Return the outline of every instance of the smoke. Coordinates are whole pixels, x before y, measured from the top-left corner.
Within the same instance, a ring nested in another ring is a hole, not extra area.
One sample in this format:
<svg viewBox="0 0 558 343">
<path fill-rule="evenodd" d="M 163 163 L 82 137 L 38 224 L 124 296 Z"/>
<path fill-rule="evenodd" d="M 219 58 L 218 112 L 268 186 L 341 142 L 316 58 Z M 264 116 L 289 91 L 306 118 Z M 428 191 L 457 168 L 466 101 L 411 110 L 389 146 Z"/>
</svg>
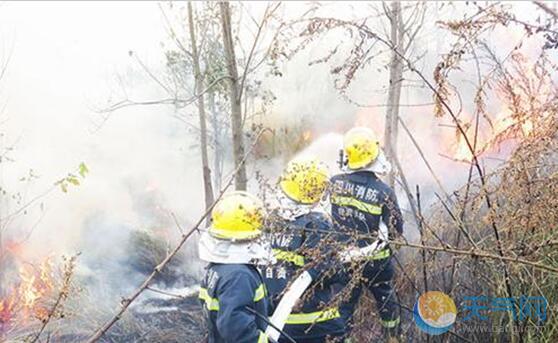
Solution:
<svg viewBox="0 0 558 343">
<path fill-rule="evenodd" d="M 139 260 L 151 265 L 176 243 L 181 233 L 172 216 L 176 217 L 184 230 L 203 212 L 202 178 L 196 137 L 188 134 L 183 124 L 172 117 L 173 109 L 166 107 L 129 107 L 113 113 L 106 122 L 95 110 L 122 98 L 124 88 L 132 99 L 160 98 L 161 92 L 145 75 L 128 55 L 128 51 L 135 51 L 156 72 L 162 72 L 164 56 L 159 43 L 167 37 L 156 3 L 111 3 L 109 7 L 101 4 L 4 4 L 0 10 L 0 31 L 9 43 L 4 45 L 3 56 L 10 56 L 7 73 L 2 82 L 2 150 L 13 147 L 1 164 L 2 188 L 8 192 L 2 199 L 2 216 L 7 216 L 36 197 L 35 201 L 21 214 L 3 221 L 2 242 L 17 244 L 17 251 L 2 251 L 2 278 L 17 282 L 18 266 L 24 263 L 37 263 L 48 256 L 80 254 L 75 278 L 83 286 L 91 304 L 105 303 L 110 309 L 144 279 L 147 269 Z M 200 269 L 192 244 L 188 244 L 170 272 L 177 276 L 173 284 L 161 279 L 162 287 L 186 287 L 194 282 L 189 277 L 198 275 Z M 70 185 L 66 194 L 53 184 L 70 173 L 77 174 L 77 167 L 83 161 L 90 171 L 78 186 Z M 0 292 L 8 292 L 10 285 L 0 284 Z M 147 255 L 156 246 L 159 254 Z M 32 174 L 31 181 L 21 179 Z"/>
<path fill-rule="evenodd" d="M 282 76 L 269 79 L 263 84 L 273 90 L 277 98 L 272 117 L 265 120 L 265 124 L 278 128 L 282 126 L 310 128 L 313 138 L 307 144 L 328 162 L 338 159 L 336 155 L 340 146 L 335 143 L 332 134 L 342 134 L 354 126 L 366 126 L 373 129 L 381 138 L 383 132 L 389 82 L 389 63 L 392 53 L 378 42 L 372 50 L 377 56 L 357 69 L 352 83 L 346 91 L 340 92 L 334 88 L 335 81 L 344 78 L 342 74 L 332 73 L 335 67 L 344 63 L 348 52 L 360 40 L 338 30 L 322 36 L 307 46 L 283 67 Z M 397 148 L 402 168 L 413 192 L 416 185 L 420 186 L 424 209 L 437 200 L 436 194 L 444 195 L 422 157 L 428 162 L 445 189 L 450 193 L 464 183 L 468 178 L 469 164 L 452 160 L 458 145 L 455 125 L 450 117 L 436 118 L 434 114 L 432 91 L 425 86 L 416 74 L 407 70 L 404 75 L 405 81 L 401 97 L 400 117 L 409 129 L 412 139 L 403 128 L 399 127 L 399 143 Z M 434 17 L 438 19 L 426 20 L 411 49 L 415 56 L 423 56 L 414 64 L 428 80 L 432 81 L 432 72 L 456 39 L 449 31 L 441 28 L 437 20 L 454 20 L 461 19 L 465 13 L 477 11 L 475 7 L 462 4 L 429 4 L 426 17 Z M 477 66 L 484 76 L 494 68 L 494 64 L 482 63 L 478 67 L 472 60 L 450 74 L 450 81 L 459 93 L 459 97 L 452 97 L 450 105 L 462 123 L 470 124 L 474 120 L 475 98 L 478 85 Z M 522 26 L 511 26 L 499 27 L 491 33 L 486 42 L 496 53 L 499 58 L 505 58 L 519 41 L 526 40 L 519 50 L 529 59 L 535 59 L 541 52 L 542 34 L 527 38 Z M 340 9 L 333 4 L 326 4 L 317 13 L 329 18 L 333 12 L 336 18 L 353 19 L 366 13 L 376 13 L 369 8 L 375 5 L 353 3 Z M 488 171 L 497 167 L 507 158 L 514 145 L 509 144 L 483 155 L 482 165 Z M 488 116 L 494 120 L 502 115 L 503 100 L 490 91 L 486 100 Z M 389 20 L 384 16 L 376 16 L 366 22 L 381 35 L 389 31 Z M 533 19 L 531 3 L 514 4 L 512 10 L 528 21 Z M 494 134 L 488 123 L 481 117 L 481 136 Z M 317 64 L 335 50 L 339 51 L 325 62 Z M 405 207 L 405 194 L 399 194 Z M 283 156 L 284 162 L 293 156 Z M 413 139 L 417 142 L 420 152 L 415 146 Z M 312 147 L 322 145 L 323 149 Z"/>
<path fill-rule="evenodd" d="M 186 130 L 185 125 L 172 117 L 173 109 L 165 106 L 125 108 L 112 114 L 106 122 L 95 110 L 126 96 L 135 101 L 159 99 L 164 93 L 138 66 L 128 54 L 133 50 L 156 74 L 164 70 L 164 52 L 160 44 L 168 39 L 156 3 L 130 2 L 92 3 L 7 3 L 0 7 L 0 35 L 4 36 L 1 57 L 11 56 L 6 75 L 1 81 L 0 104 L 5 105 L 0 126 L 2 150 L 14 146 L 0 165 L 2 186 L 13 199 L 3 196 L 1 216 L 11 213 L 25 203 L 53 187 L 54 182 L 75 171 L 80 162 L 85 162 L 91 171 L 78 186 L 70 186 L 67 193 L 57 188 L 35 201 L 24 214 L 4 223 L 3 239 L 22 243 L 19 260 L 32 261 L 52 255 L 80 253 L 77 276 L 86 286 L 91 298 L 113 306 L 143 280 L 146 269 L 136 264 L 138 243 L 154 238 L 163 248 L 176 245 L 180 232 L 172 217 L 174 213 L 184 230 L 203 213 L 203 187 L 197 138 Z M 312 153 L 325 161 L 333 175 L 338 172 L 337 161 L 343 133 L 354 125 L 370 127 L 381 136 L 384 123 L 388 70 L 372 63 L 363 67 L 344 97 L 335 88 L 331 67 L 341 59 L 309 65 L 340 44 L 338 39 L 322 39 L 282 65 L 282 77 L 265 77 L 265 68 L 261 69 L 262 86 L 272 90 L 277 98 L 269 115 L 262 120 L 264 125 L 273 128 L 301 126 L 310 132 L 310 139 L 294 151 L 280 151 L 270 160 L 259 160 L 249 166 L 251 191 L 257 190 L 256 171 L 274 183 L 286 162 L 297 153 Z M 452 122 L 447 118 L 434 119 L 432 105 L 400 108 L 401 116 L 439 179 L 450 193 L 467 179 L 468 165 L 453 161 L 443 156 L 452 153 L 456 130 L 442 126 Z M 401 163 L 411 189 L 420 186 L 425 209 L 441 192 L 406 131 L 400 128 L 398 150 Z M 450 35 L 430 21 L 425 24 L 425 34 L 417 38 L 417 51 L 425 53 L 418 66 L 428 75 L 449 47 Z M 184 274 L 173 284 L 160 280 L 161 287 L 188 287 L 199 274 L 201 263 L 195 257 L 195 241 L 182 250 L 181 262 L 171 272 Z M 474 75 L 474 66 L 469 66 L 453 80 L 463 94 L 464 116 L 470 112 L 474 90 L 469 75 Z M 401 100 L 403 104 L 429 104 L 432 100 L 432 93 L 422 86 L 404 87 Z M 323 9 L 326 13 L 353 16 L 361 4 L 327 4 Z M 518 35 L 516 31 L 498 29 L 492 37 L 495 48 L 504 51 L 509 37 Z M 455 6 L 442 10 L 432 4 L 433 15 L 450 17 L 459 11 Z M 409 210 L 405 193 L 398 192 L 403 209 Z M 538 44 L 531 43 L 523 48 L 536 54 Z M 414 86 L 417 76 L 407 72 L 406 76 Z M 370 107 L 362 107 L 348 101 L 346 97 Z M 244 4 L 261 10 L 262 4 Z M 377 27 L 381 27 L 386 18 L 379 17 Z M 499 105 L 491 104 L 488 111 L 496 111 Z M 389 53 L 378 61 L 387 63 Z M 303 5 L 285 5 L 298 10 Z M 30 170 L 36 177 L 26 180 Z"/>
</svg>

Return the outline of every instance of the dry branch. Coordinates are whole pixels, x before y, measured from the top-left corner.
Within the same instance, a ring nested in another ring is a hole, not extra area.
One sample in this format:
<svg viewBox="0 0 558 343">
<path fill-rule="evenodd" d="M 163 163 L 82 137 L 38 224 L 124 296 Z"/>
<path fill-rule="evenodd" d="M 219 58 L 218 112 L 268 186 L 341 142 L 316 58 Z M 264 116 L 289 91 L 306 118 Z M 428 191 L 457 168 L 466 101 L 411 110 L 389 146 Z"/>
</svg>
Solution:
<svg viewBox="0 0 558 343">
<path fill-rule="evenodd" d="M 554 9 L 552 9 L 549 5 L 548 7 L 548 3 L 541 1 L 534 1 L 534 4 L 541 8 L 543 10 L 547 13 L 551 15 L 555 18 L 558 19 L 558 12 Z"/>
<path fill-rule="evenodd" d="M 408 243 L 408 242 L 392 240 L 390 243 L 399 246 L 404 246 L 415 249 L 422 249 L 432 251 L 444 252 L 456 255 L 466 255 L 475 258 L 484 258 L 515 263 L 533 267 L 542 270 L 558 274 L 558 268 L 552 267 L 544 264 L 523 259 L 518 257 L 504 256 L 494 254 L 478 249 L 464 250 L 441 246 L 431 246 L 419 244 Z"/>
<path fill-rule="evenodd" d="M 206 210 L 203 214 L 189 231 L 183 234 L 181 239 L 175 248 L 169 253 L 165 259 L 154 268 L 152 272 L 130 297 L 122 299 L 121 303 L 121 307 L 116 314 L 94 333 L 87 341 L 87 343 L 97 342 L 123 315 L 134 301 L 138 298 L 141 293 L 147 289 L 153 280 L 164 268 L 178 252 L 193 233 L 199 230 L 199 226 L 203 223 L 213 208 L 232 184 L 235 179 L 236 175 L 243 165 L 263 133 L 267 130 L 265 128 L 259 132 L 250 148 L 246 153 L 240 164 L 236 168 L 227 182 L 213 203 Z"/>
<path fill-rule="evenodd" d="M 65 267 L 63 280 L 60 291 L 56 299 L 54 304 L 51 309 L 48 313 L 47 317 L 43 320 L 42 324 L 39 330 L 35 335 L 29 342 L 33 343 L 37 342 L 44 331 L 46 327 L 56 314 L 63 302 L 68 296 L 69 291 L 70 293 L 71 282 L 74 272 L 75 264 L 78 254 L 71 257 L 68 261 Z"/>
</svg>

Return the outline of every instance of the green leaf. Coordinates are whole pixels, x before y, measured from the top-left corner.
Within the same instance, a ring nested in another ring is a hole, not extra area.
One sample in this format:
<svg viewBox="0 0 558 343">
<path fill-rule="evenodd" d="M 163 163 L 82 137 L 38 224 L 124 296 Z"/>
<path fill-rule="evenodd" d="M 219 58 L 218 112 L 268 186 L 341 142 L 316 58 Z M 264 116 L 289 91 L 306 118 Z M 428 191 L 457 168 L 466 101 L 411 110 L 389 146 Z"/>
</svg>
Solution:
<svg viewBox="0 0 558 343">
<path fill-rule="evenodd" d="M 61 182 L 60 184 L 61 190 L 65 193 L 67 193 L 68 189 L 67 191 L 67 184 L 65 182 Z"/>
<path fill-rule="evenodd" d="M 78 173 L 83 177 L 85 177 L 86 174 L 89 173 L 89 169 L 88 168 L 84 162 L 83 162 L 79 165 L 79 169 Z"/>
<path fill-rule="evenodd" d="M 79 186 L 80 184 L 79 180 L 74 176 L 69 176 L 66 180 L 70 183 L 76 186 Z"/>
</svg>

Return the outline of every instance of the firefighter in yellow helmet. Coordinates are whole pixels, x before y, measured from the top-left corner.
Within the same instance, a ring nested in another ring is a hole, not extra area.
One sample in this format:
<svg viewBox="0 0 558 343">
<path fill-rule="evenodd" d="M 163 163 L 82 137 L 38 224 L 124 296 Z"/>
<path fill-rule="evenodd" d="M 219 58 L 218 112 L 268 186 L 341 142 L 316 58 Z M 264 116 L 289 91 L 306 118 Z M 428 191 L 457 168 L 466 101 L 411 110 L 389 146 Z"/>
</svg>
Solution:
<svg viewBox="0 0 558 343">
<path fill-rule="evenodd" d="M 302 269 L 307 272 L 309 283 L 298 293 L 302 295 L 301 307 L 289 313 L 283 331 L 298 343 L 308 343 L 334 342 L 335 338 L 339 338 L 345 334 L 345 326 L 339 310 L 333 303 L 336 292 L 342 288 L 342 279 L 338 279 L 336 273 L 332 272 L 333 268 L 331 246 L 324 244 L 324 240 L 333 232 L 329 216 L 321 210 L 319 204 L 329 184 L 329 174 L 326 165 L 313 156 L 294 158 L 283 171 L 279 179 L 278 196 L 279 204 L 278 219 L 271 233 L 272 247 L 277 263 L 268 266 L 261 271 L 270 294 L 272 306 L 275 312 L 279 311 L 279 303 L 284 302 L 289 303 L 287 286 L 294 283 L 294 277 L 300 275 Z M 281 336 L 278 342 L 287 342 L 286 338 Z"/>
<path fill-rule="evenodd" d="M 265 332 L 267 325 L 265 319 L 268 314 L 268 295 L 262 277 L 255 265 L 270 258 L 271 252 L 268 244 L 261 239 L 264 216 L 264 209 L 260 200 L 247 192 L 234 192 L 224 196 L 213 209 L 211 226 L 207 232 L 202 234 L 199 243 L 200 258 L 209 263 L 202 281 L 199 295 L 208 326 L 208 343 L 238 342 L 253 343 L 269 342 Z"/>
<path fill-rule="evenodd" d="M 329 173 L 325 164 L 313 156 L 305 156 L 296 158 L 289 162 L 283 172 L 280 178 L 279 183 L 280 188 L 284 195 L 285 195 L 294 202 L 303 205 L 314 205 L 320 201 L 329 183 Z"/>
<path fill-rule="evenodd" d="M 363 288 L 368 288 L 375 298 L 382 324 L 390 341 L 394 341 L 399 333 L 399 309 L 393 287 L 394 269 L 391 259 L 391 251 L 387 244 L 387 240 L 395 235 L 401 235 L 403 230 L 403 220 L 394 191 L 380 179 L 379 175 L 389 172 L 391 168 L 380 148 L 379 141 L 372 130 L 362 127 L 350 129 L 344 136 L 343 149 L 341 165 L 343 173 L 336 175 L 331 179 L 332 183 L 330 197 L 332 216 L 336 230 L 346 234 L 343 244 L 349 248 L 341 254 L 352 272 L 347 273 L 347 281 L 358 279 L 365 280 L 352 290 L 352 294 L 342 309 L 349 329 L 353 313 Z"/>
<path fill-rule="evenodd" d="M 383 174 L 388 173 L 391 169 L 391 167 L 380 148 L 380 143 L 375 134 L 371 129 L 364 127 L 357 127 L 350 130 L 344 135 L 343 142 L 343 151 L 345 158 L 343 162 L 344 166 L 352 171 L 363 170 L 367 170 L 379 174 Z"/>
</svg>

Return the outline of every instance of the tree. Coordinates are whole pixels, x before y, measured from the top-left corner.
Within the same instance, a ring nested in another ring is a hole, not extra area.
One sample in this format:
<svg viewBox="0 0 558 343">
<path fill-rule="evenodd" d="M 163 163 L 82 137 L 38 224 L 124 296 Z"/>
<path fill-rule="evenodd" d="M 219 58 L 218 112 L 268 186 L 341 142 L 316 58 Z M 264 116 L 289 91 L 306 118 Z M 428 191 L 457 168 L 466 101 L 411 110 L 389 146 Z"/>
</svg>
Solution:
<svg viewBox="0 0 558 343">
<path fill-rule="evenodd" d="M 280 4 L 267 5 L 261 21 L 252 20 L 257 26 L 257 32 L 249 50 L 239 48 L 240 52 L 249 51 L 246 56 L 236 57 L 235 44 L 240 45 L 240 40 L 232 36 L 243 34 L 231 27 L 232 11 L 228 4 L 206 2 L 200 5 L 202 9 L 195 14 L 194 5 L 187 4 L 188 18 L 186 28 L 189 39 L 183 41 L 162 7 L 169 35 L 175 46 L 165 52 L 167 61 L 167 73 L 163 75 L 155 75 L 135 54 L 131 53 L 143 70 L 165 93 L 167 97 L 150 101 L 137 101 L 130 99 L 124 90 L 124 99 L 98 112 L 109 114 L 123 107 L 141 105 L 173 105 L 176 109 L 175 117 L 186 123 L 187 128 L 199 136 L 202 164 L 206 205 L 212 197 L 210 193 L 221 184 L 222 171 L 226 154 L 230 145 L 225 143 L 223 138 L 231 129 L 232 137 L 232 152 L 235 169 L 240 168 L 236 182 L 237 189 L 246 189 L 246 167 L 241 162 L 245 160 L 244 131 L 248 117 L 248 99 L 257 101 L 264 108 L 269 105 L 270 93 L 260 88 L 256 72 L 268 58 L 277 34 L 272 35 L 269 44 L 258 50 L 262 36 L 268 22 Z M 193 124 L 188 111 L 193 103 L 197 104 L 197 125 Z M 213 147 L 213 174 L 209 165 L 209 147 Z M 195 32 L 203 32 L 204 36 L 198 36 Z M 237 70 L 241 64 L 243 68 L 242 73 Z M 211 174 L 214 178 L 211 186 Z M 107 114 L 103 120 L 109 119 Z"/>
<path fill-rule="evenodd" d="M 13 149 L 13 145 L 6 144 L 6 135 L 4 132 L 0 132 L 0 270 L 6 270 L 4 265 L 4 236 L 9 224 L 8 220 L 5 218 L 8 214 L 9 208 L 9 203 L 11 200 L 20 198 L 19 192 L 15 198 L 13 194 L 9 194 L 4 185 L 4 169 L 6 162 L 12 161 L 9 155 Z M 0 64 L 0 81 L 3 79 L 8 66 L 10 53 L 7 59 Z M 0 296 L 2 296 L 4 277 L 0 275 Z"/>
<path fill-rule="evenodd" d="M 206 209 L 209 208 L 214 201 L 211 176 L 211 171 L 209 167 L 208 155 L 207 146 L 208 148 L 207 130 L 205 104 L 204 97 L 204 78 L 201 71 L 200 64 L 200 58 L 198 53 L 198 49 L 196 41 L 196 34 L 193 16 L 192 3 L 188 1 L 188 23 L 191 47 L 192 62 L 194 74 L 195 94 L 197 98 L 200 130 L 200 146 L 202 163 L 205 201 Z"/>
<path fill-rule="evenodd" d="M 409 64 L 405 63 L 405 59 L 412 60 L 413 64 L 423 57 L 423 53 L 414 51 L 417 36 L 422 30 L 427 7 L 425 3 L 408 3 L 392 2 L 389 8 L 384 2 L 381 10 L 375 6 L 368 7 L 368 12 L 358 19 L 347 20 L 330 17 L 312 16 L 314 10 L 308 11 L 305 18 L 296 21 L 292 25 L 301 23 L 306 25 L 296 36 L 298 40 L 290 55 L 296 53 L 321 36 L 336 30 L 345 32 L 347 40 L 342 41 L 332 50 L 327 52 L 324 57 L 316 59 L 316 63 L 326 63 L 333 60 L 333 55 L 341 55 L 345 50 L 340 47 L 345 44 L 349 44 L 349 53 L 344 56 L 330 69 L 335 79 L 334 85 L 346 100 L 360 107 L 386 107 L 384 131 L 384 148 L 388 158 L 392 163 L 393 167 L 388 176 L 388 181 L 392 188 L 395 184 L 395 174 L 399 175 L 400 183 L 407 196 L 410 205 L 415 213 L 417 205 L 397 157 L 397 145 L 399 124 L 402 120 L 399 115 L 400 101 L 402 88 L 411 86 L 410 82 L 405 82 L 404 73 L 409 70 Z M 378 72 L 384 69 L 389 69 L 389 86 L 387 90 L 387 101 L 386 105 L 370 104 L 364 104 L 360 101 L 354 99 L 350 94 L 350 87 L 360 75 L 368 71 L 372 65 Z M 389 35 L 384 21 L 376 19 L 386 17 L 389 21 Z M 381 58 L 389 53 L 389 63 L 385 63 Z M 380 24 L 380 29 L 376 28 L 370 19 Z M 405 104 L 410 107 L 416 104 Z M 380 40 L 384 44 L 377 44 Z M 373 65 L 374 60 L 377 64 Z"/>
<path fill-rule="evenodd" d="M 229 94 L 231 105 L 231 122 L 233 150 L 233 155 L 235 167 L 240 168 L 235 180 L 235 185 L 237 190 L 246 190 L 247 184 L 246 169 L 245 164 L 241 166 L 244 154 L 244 150 L 242 116 L 242 109 L 241 105 L 242 101 L 242 86 L 238 75 L 236 58 L 231 26 L 231 12 L 228 2 L 219 2 L 221 18 L 223 43 L 227 65 L 228 74 Z"/>
<path fill-rule="evenodd" d="M 389 79 L 389 88 L 388 92 L 384 136 L 384 144 L 385 150 L 389 159 L 397 158 L 397 149 L 399 106 L 401 91 L 401 87 L 403 80 L 403 65 L 401 60 L 395 52 L 392 52 L 392 57 L 389 69 L 390 74 Z M 405 29 L 403 25 L 401 9 L 401 3 L 397 1 L 391 2 L 391 11 L 387 10 L 384 5 L 385 12 L 390 21 L 390 39 L 392 44 L 398 47 L 403 44 Z M 393 168 L 388 175 L 388 183 L 393 189 L 395 181 L 395 172 Z"/>
<path fill-rule="evenodd" d="M 248 113 L 252 116 L 265 113 L 267 108 L 274 98 L 273 93 L 261 88 L 261 82 L 254 77 L 250 79 L 249 75 L 257 75 L 256 71 L 268 60 L 273 61 L 273 50 L 277 43 L 281 26 L 275 30 L 268 30 L 269 24 L 280 6 L 280 3 L 268 3 L 259 22 L 248 13 L 252 20 L 257 26 L 250 48 L 246 50 L 241 45 L 241 40 L 233 37 L 234 32 L 231 24 L 232 20 L 232 12 L 228 2 L 220 2 L 219 5 L 221 21 L 223 46 L 227 72 L 231 119 L 231 125 L 233 149 L 233 155 L 235 166 L 239 171 L 236 176 L 235 185 L 238 190 L 245 190 L 247 185 L 246 166 L 242 165 L 245 151 L 244 144 L 244 127 L 249 118 Z M 237 59 L 235 48 L 235 42 L 240 46 L 239 50 L 249 53 Z M 241 73 L 237 72 L 239 61 L 243 61 L 243 68 Z M 259 114 L 254 108 L 256 99 L 261 109 Z M 266 33 L 272 33 L 265 40 Z M 239 36 L 243 33 L 237 32 Z"/>
<path fill-rule="evenodd" d="M 209 208 L 214 203 L 214 195 L 212 175 L 209 161 L 210 133 L 207 126 L 207 114 L 205 98 L 224 78 L 218 76 L 211 79 L 211 85 L 207 81 L 207 69 L 203 64 L 202 57 L 207 48 L 207 42 L 215 41 L 216 37 L 211 37 L 198 40 L 197 32 L 206 32 L 206 28 L 213 25 L 211 18 L 199 18 L 194 9 L 192 3 L 188 3 L 186 7 L 187 14 L 184 27 L 188 38 L 182 40 L 162 7 L 161 10 L 166 21 L 169 36 L 175 47 L 165 52 L 166 62 L 166 72 L 158 75 L 142 62 L 136 54 L 130 51 L 130 56 L 134 57 L 141 68 L 153 82 L 167 94 L 166 98 L 149 101 L 137 101 L 129 99 L 126 90 L 124 99 L 98 111 L 105 114 L 105 122 L 113 112 L 124 107 L 142 105 L 169 105 L 174 106 L 176 110 L 175 117 L 186 124 L 186 128 L 199 136 L 198 142 L 200 150 L 205 209 Z M 192 104 L 196 104 L 197 116 L 197 127 L 193 122 L 188 112 Z M 209 11 L 205 7 L 202 15 Z"/>
</svg>

